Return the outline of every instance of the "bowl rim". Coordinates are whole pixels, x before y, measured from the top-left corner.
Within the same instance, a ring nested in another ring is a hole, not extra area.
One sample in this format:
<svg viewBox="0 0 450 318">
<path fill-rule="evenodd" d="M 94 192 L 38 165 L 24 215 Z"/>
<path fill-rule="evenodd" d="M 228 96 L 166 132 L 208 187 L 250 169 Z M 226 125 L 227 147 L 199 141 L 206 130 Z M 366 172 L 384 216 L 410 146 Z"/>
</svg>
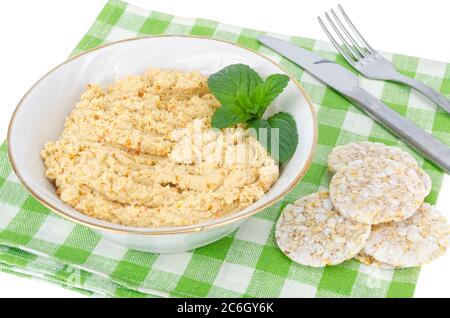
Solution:
<svg viewBox="0 0 450 318">
<path fill-rule="evenodd" d="M 317 117 L 311 100 L 308 94 L 301 84 L 283 67 L 268 57 L 254 50 L 230 41 L 202 36 L 186 35 L 151 35 L 123 39 L 107 43 L 77 54 L 54 67 L 34 83 L 23 96 L 14 110 L 8 126 L 7 137 L 7 154 L 13 170 L 18 179 L 30 194 L 39 202 L 57 214 L 77 224 L 86 226 L 93 229 L 103 231 L 107 231 L 119 234 L 148 235 L 171 235 L 185 233 L 200 232 L 236 222 L 247 218 L 276 203 L 296 185 L 303 177 L 310 166 L 317 146 L 318 136 L 318 130 Z M 281 192 L 272 199 L 261 206 L 241 215 L 237 215 L 239 211 L 233 213 L 226 216 L 200 223 L 184 226 L 176 226 L 153 228 L 139 227 L 135 227 L 117 224 L 87 216 L 87 217 L 106 224 L 97 224 L 90 221 L 81 219 L 74 215 L 70 215 L 49 203 L 34 191 L 21 174 L 16 165 L 14 157 L 12 153 L 12 145 L 10 142 L 12 131 L 16 116 L 24 101 L 37 85 L 57 69 L 72 61 L 90 53 L 107 47 L 126 42 L 135 41 L 152 38 L 168 38 L 170 37 L 193 38 L 224 43 L 235 46 L 250 52 L 256 54 L 274 65 L 289 76 L 290 80 L 295 84 L 305 98 L 312 115 L 313 123 L 313 143 L 306 162 L 304 166 L 292 182 Z"/>
</svg>

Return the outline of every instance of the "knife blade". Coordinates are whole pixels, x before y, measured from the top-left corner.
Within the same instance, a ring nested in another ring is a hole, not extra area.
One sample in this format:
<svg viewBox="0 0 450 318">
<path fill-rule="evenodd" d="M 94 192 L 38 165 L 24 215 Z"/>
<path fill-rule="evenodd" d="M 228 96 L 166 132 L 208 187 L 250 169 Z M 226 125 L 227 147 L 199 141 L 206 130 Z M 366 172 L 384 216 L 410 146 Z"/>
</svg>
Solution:
<svg viewBox="0 0 450 318">
<path fill-rule="evenodd" d="M 443 169 L 446 173 L 450 173 L 450 147 L 442 143 L 407 119 L 403 117 L 395 111 L 359 86 L 359 80 L 357 76 L 342 66 L 319 55 L 284 40 L 268 36 L 259 36 L 258 40 L 263 44 L 301 67 L 360 107 L 363 111 L 406 143 L 411 146 L 436 165 Z"/>
</svg>

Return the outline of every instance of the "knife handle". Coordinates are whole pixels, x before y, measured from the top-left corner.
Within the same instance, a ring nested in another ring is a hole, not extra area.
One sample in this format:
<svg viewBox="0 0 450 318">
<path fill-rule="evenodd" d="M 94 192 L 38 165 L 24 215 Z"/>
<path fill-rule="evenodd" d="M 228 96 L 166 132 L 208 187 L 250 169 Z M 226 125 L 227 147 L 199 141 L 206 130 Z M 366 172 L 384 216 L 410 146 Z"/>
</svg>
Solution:
<svg viewBox="0 0 450 318">
<path fill-rule="evenodd" d="M 366 91 L 358 87 L 347 94 L 350 99 L 360 105 L 366 113 L 406 143 L 413 147 L 425 157 L 441 168 L 447 173 L 450 173 L 450 147 L 437 140 L 433 136 L 417 126 L 407 119 L 403 117 L 373 96 Z"/>
</svg>

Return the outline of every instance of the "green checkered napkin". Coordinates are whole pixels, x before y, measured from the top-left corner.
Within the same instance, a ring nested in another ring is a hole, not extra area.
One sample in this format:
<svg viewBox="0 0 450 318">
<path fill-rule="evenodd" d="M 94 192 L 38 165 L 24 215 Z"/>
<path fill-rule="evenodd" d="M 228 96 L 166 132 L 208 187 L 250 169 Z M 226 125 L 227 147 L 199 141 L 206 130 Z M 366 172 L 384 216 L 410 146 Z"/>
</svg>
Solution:
<svg viewBox="0 0 450 318">
<path fill-rule="evenodd" d="M 113 0 L 106 5 L 89 31 L 74 50 L 75 54 L 115 40 L 141 35 L 182 34 L 198 35 L 231 41 L 261 52 L 278 62 L 300 81 L 310 95 L 318 115 L 319 135 L 317 151 L 309 171 L 298 185 L 280 202 L 252 217 L 240 228 L 220 241 L 188 253 L 169 255 L 158 255 L 127 249 L 113 245 L 89 229 L 62 219 L 34 200 L 18 181 L 12 171 L 7 158 L 5 143 L 0 149 L 0 270 L 35 279 L 42 279 L 92 295 L 124 296 L 249 297 L 315 296 L 320 297 L 409 297 L 413 295 L 419 272 L 417 268 L 401 270 L 380 270 L 362 265 L 352 260 L 337 266 L 322 268 L 310 268 L 293 263 L 279 251 L 274 240 L 274 223 L 283 207 L 301 196 L 326 188 L 331 176 L 326 167 L 326 156 L 335 145 L 360 140 L 379 141 L 411 150 L 346 100 L 316 80 L 304 71 L 258 43 L 255 38 L 263 32 L 227 25 L 203 19 L 188 19 L 142 9 Z M 415 91 L 400 85 L 361 78 L 361 85 L 375 96 L 444 142 L 450 143 L 450 121 L 448 116 Z M 450 98 L 450 64 L 393 54 L 384 54 L 402 73 L 421 80 Z M 276 35 L 345 65 L 329 43 L 298 37 Z M 417 154 L 412 153 L 433 179 L 433 189 L 427 200 L 435 204 L 444 174 Z"/>
</svg>

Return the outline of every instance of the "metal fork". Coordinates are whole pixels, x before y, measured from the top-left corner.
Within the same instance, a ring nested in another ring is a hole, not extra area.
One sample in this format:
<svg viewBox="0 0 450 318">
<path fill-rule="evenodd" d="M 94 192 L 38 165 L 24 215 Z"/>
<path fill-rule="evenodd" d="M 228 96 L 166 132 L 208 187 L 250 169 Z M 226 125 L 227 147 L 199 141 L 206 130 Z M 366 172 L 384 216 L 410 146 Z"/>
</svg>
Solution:
<svg viewBox="0 0 450 318">
<path fill-rule="evenodd" d="M 428 86 L 412 78 L 406 76 L 398 72 L 391 63 L 381 56 L 363 37 L 351 21 L 339 3 L 338 8 L 352 32 L 347 29 L 333 9 L 331 9 L 331 14 L 334 19 L 334 21 L 327 12 L 325 16 L 331 26 L 342 42 L 342 45 L 335 39 L 319 16 L 318 20 L 328 37 L 335 47 L 352 66 L 366 77 L 373 79 L 393 81 L 408 85 L 419 91 L 450 114 L 450 101 L 446 98 Z"/>
</svg>

